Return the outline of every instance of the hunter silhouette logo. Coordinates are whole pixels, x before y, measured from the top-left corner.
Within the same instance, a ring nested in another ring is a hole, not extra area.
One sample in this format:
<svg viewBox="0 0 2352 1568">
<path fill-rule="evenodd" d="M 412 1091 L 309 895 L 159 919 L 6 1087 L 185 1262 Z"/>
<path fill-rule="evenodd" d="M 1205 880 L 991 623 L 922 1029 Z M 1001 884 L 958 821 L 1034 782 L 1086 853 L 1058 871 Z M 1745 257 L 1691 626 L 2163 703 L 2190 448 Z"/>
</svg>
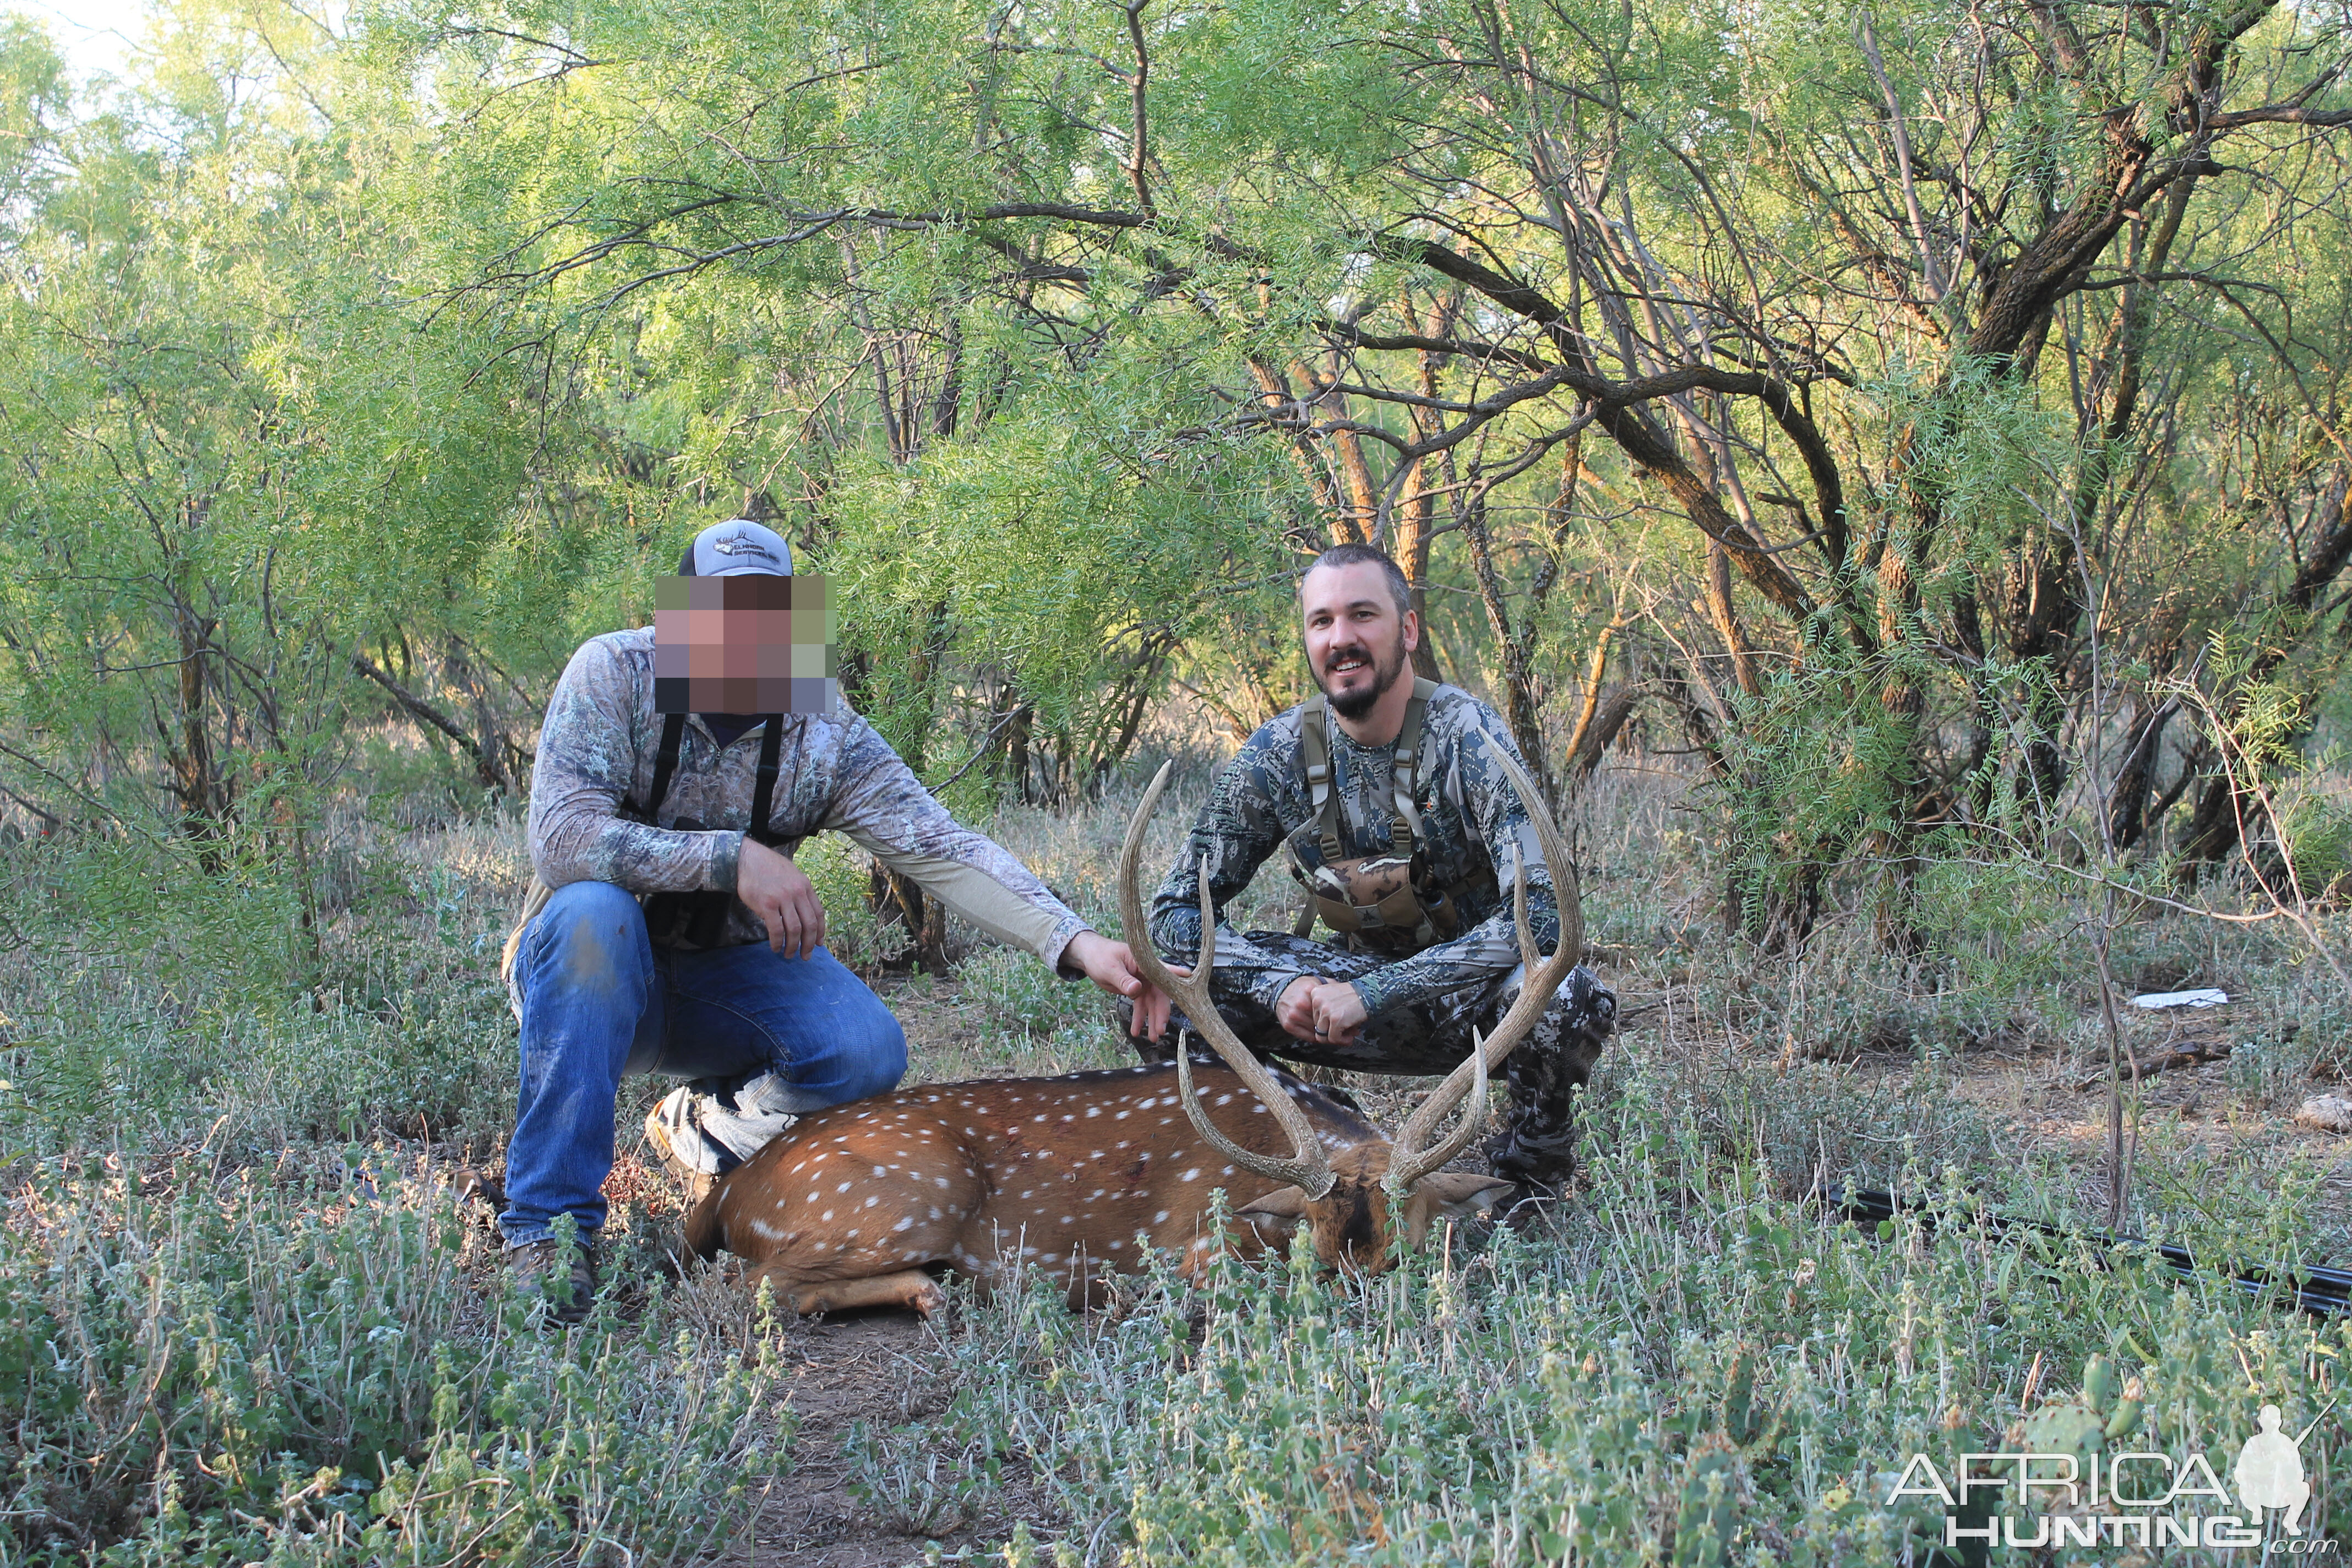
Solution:
<svg viewBox="0 0 2352 1568">
<path fill-rule="evenodd" d="M 2314 1555 L 2336 1552 L 2337 1541 L 2305 1537 L 2305 1512 L 2313 1493 L 2300 1449 L 2335 1405 L 2293 1436 L 2283 1431 L 2280 1406 L 2265 1404 L 2231 1470 L 2238 1513 L 2207 1511 L 2232 1501 L 2202 1452 L 2106 1451 L 2096 1428 L 2063 1424 L 2079 1412 L 2069 1403 L 2045 1408 L 2061 1417 L 2018 1449 L 1964 1454 L 1948 1482 L 1926 1454 L 1915 1454 L 1886 1500 L 1890 1505 L 1904 1496 L 1933 1497 L 1945 1504 L 1944 1545 L 1992 1544 L 2028 1549 L 2105 1543 L 2119 1547 L 2263 1547 L 2272 1510 L 2284 1510 L 2265 1552 Z M 2120 1438 L 2116 1426 L 2130 1424 L 2111 1418 L 2105 1436 Z M 1990 1508 L 1971 1495 L 1983 1490 L 1994 1493 Z M 2052 1441 L 2060 1436 L 2092 1439 L 2085 1443 Z M 2137 1415 L 2136 1383 L 2129 1411 Z"/>
<path fill-rule="evenodd" d="M 2277 1405 L 2265 1404 L 2259 1412 L 2260 1431 L 2243 1446 L 2233 1471 L 2241 1505 L 2251 1511 L 2252 1524 L 2260 1525 L 2270 1509 L 2286 1510 L 2283 1523 L 2289 1534 L 2303 1534 L 2301 1517 L 2312 1493 L 2300 1454 L 2300 1444 L 2318 1424 L 2317 1418 L 2292 1439 L 2280 1431 L 2282 1414 Z"/>
</svg>

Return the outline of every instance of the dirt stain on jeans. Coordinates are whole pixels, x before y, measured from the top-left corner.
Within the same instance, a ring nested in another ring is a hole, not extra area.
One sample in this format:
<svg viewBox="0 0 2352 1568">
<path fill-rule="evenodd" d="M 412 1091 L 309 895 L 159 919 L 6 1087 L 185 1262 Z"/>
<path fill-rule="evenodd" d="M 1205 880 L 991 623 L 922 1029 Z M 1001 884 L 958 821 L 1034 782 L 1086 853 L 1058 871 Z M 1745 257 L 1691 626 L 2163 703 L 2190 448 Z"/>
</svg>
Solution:
<svg viewBox="0 0 2352 1568">
<path fill-rule="evenodd" d="M 601 928 L 583 924 L 567 945 L 562 979 L 569 985 L 600 988 L 609 986 L 615 978 L 615 963 L 612 949 L 605 940 Z M 625 937 L 625 932 L 615 932 L 620 936 Z"/>
</svg>

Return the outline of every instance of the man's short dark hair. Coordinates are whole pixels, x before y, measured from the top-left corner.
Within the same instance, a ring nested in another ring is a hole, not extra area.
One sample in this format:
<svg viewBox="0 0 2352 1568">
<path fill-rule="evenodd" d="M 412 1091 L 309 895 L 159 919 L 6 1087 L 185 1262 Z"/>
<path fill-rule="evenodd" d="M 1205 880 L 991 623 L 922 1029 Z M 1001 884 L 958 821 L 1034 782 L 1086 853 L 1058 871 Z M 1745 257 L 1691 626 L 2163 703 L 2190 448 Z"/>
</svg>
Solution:
<svg viewBox="0 0 2352 1568">
<path fill-rule="evenodd" d="M 1402 569 L 1386 552 L 1377 546 L 1366 543 L 1348 542 L 1327 549 L 1317 557 L 1307 571 L 1329 567 L 1341 567 L 1368 563 L 1381 566 L 1400 618 L 1412 611 L 1411 587 Z"/>
</svg>

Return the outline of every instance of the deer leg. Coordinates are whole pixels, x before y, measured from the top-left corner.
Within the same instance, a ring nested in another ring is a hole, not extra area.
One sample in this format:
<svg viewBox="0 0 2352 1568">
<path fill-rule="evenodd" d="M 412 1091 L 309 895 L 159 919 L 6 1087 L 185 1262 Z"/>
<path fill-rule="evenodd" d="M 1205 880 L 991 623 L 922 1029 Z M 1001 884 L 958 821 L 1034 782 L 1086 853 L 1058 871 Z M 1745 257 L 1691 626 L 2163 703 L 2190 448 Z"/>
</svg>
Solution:
<svg viewBox="0 0 2352 1568">
<path fill-rule="evenodd" d="M 762 1269 L 749 1281 L 754 1289 L 761 1278 L 774 1279 L 780 1295 L 790 1301 L 797 1313 L 807 1315 L 876 1307 L 908 1308 L 928 1318 L 937 1313 L 945 1304 L 945 1295 L 929 1274 L 914 1269 L 853 1279 L 808 1284 L 788 1277 L 783 1270 Z"/>
</svg>

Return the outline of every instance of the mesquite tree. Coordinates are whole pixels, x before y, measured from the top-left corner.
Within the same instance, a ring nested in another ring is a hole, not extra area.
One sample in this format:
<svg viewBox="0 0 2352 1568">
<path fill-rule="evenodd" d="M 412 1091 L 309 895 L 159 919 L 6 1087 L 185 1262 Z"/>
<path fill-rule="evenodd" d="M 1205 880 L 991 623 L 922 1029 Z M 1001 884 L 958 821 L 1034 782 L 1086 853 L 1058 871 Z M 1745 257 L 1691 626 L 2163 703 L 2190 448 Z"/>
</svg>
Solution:
<svg viewBox="0 0 2352 1568">
<path fill-rule="evenodd" d="M 1714 765 L 1729 820 L 1735 914 L 1801 931 L 1824 874 L 1854 855 L 1898 867 L 1945 829 L 2029 841 L 2074 811 L 2130 849 L 2176 801 L 2193 801 L 2190 853 L 2213 856 L 2231 789 L 2163 684 L 2219 626 L 2257 620 L 2276 653 L 2250 680 L 2296 666 L 2347 552 L 2337 403 L 2343 224 L 2343 18 L 2318 8 L 2088 5 L 1646 8 L 1591 4 L 1158 6 L 732 8 L 685 17 L 614 3 L 401 15 L 410 47 L 468 115 L 452 156 L 498 204 L 444 258 L 454 300 L 601 363 L 621 322 L 635 344 L 690 316 L 730 323 L 689 458 L 760 489 L 853 574 L 898 689 L 995 671 L 990 736 L 1068 723 L 1091 690 L 1120 714 L 1164 663 L 1242 728 L 1292 698 L 1267 563 L 1341 538 L 1383 541 L 1423 592 L 1448 590 L 1424 668 L 1473 658 L 1553 789 L 1647 700 L 1679 717 Z M 920 738 L 941 710 L 923 694 L 898 734 Z M 1041 606 L 1039 575 L 1074 589 Z"/>
<path fill-rule="evenodd" d="M 191 18 L 186 37 L 242 38 L 251 58 L 182 51 L 184 136 L 160 153 L 134 118 L 102 159 L 96 121 L 64 133 L 37 70 L 15 71 L 2 219 L 16 265 L 17 552 L 57 551 L 68 494 L 137 542 L 135 616 L 69 574 L 78 629 L 42 626 L 11 669 L 100 670 L 123 766 L 166 785 L 194 832 L 224 811 L 266 647 L 332 652 L 282 704 L 328 733 L 360 698 L 446 739 L 484 784 L 518 783 L 523 749 L 499 715 L 542 694 L 570 639 L 635 617 L 690 524 L 742 509 L 777 522 L 842 582 L 847 680 L 927 777 L 1059 800 L 1099 784 L 1164 691 L 1184 689 L 1241 734 L 1301 694 L 1289 586 L 1303 554 L 1340 539 L 1378 539 L 1405 564 L 1432 630 L 1420 668 L 1491 693 L 1554 798 L 1574 792 L 1616 737 L 1679 731 L 1707 770 L 1732 918 L 1798 936 L 1835 884 L 1896 917 L 1918 868 L 1949 853 L 2173 857 L 2186 874 L 2281 831 L 2245 778 L 2302 747 L 2335 687 L 2352 469 L 2344 438 L 2346 18 L 2337 8 L 2007 1 L 1971 7 L 1370 0 L 1355 5 L 715 4 L 688 13 L 632 0 L 390 0 L 328 35 L 298 12 Z M 353 518 L 368 505 L 407 553 L 318 556 L 299 519 Z M 101 464 L 162 443 L 184 457 L 126 479 Z"/>
<path fill-rule="evenodd" d="M 389 695 L 456 735 L 488 784 L 512 786 L 516 767 L 486 719 L 461 725 L 440 705 L 442 684 L 486 691 L 502 656 L 473 642 L 477 568 L 502 580 L 489 596 L 528 605 L 536 573 L 505 555 L 525 447 L 512 420 L 512 385 L 450 341 L 415 332 L 384 267 L 402 247 L 353 152 L 364 126 L 327 119 L 337 99 L 329 38 L 289 14 L 267 26 L 195 16 L 166 36 L 153 78 L 109 112 L 76 114 L 43 40 L 21 29 L 3 40 L 13 79 L 53 80 L 50 95 L 17 99 L 7 143 L 21 173 L 0 252 L 0 700 L 11 720 L 0 746 L 0 789 L 44 827 L 143 832 L 160 816 L 210 875 L 292 858 L 292 884 L 308 893 L 309 824 L 354 761 L 366 723 Z"/>
</svg>

